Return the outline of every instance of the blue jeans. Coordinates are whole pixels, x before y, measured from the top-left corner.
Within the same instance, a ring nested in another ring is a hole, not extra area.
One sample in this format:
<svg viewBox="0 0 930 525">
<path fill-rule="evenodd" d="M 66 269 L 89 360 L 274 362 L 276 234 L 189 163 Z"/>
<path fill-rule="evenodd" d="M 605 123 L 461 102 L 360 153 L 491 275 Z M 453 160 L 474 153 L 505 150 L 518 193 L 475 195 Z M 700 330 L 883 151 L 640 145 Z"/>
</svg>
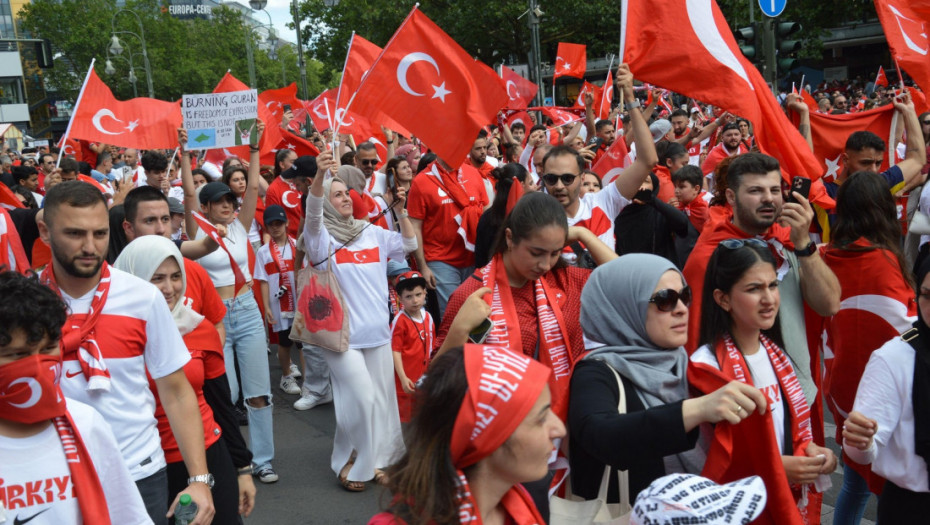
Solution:
<svg viewBox="0 0 930 525">
<path fill-rule="evenodd" d="M 837 497 L 835 504 L 833 525 L 857 525 L 861 522 L 870 494 L 867 481 L 848 465 L 844 465 L 843 485 Z"/>
<path fill-rule="evenodd" d="M 135 481 L 135 483 L 144 503 L 149 516 L 156 525 L 167 525 L 168 523 L 166 516 L 170 502 L 168 500 L 168 491 L 167 468 L 162 469 L 147 477 Z"/>
<path fill-rule="evenodd" d="M 436 283 L 436 290 L 439 304 L 440 322 L 445 311 L 449 298 L 452 294 L 474 271 L 474 267 L 459 268 L 443 262 L 435 261 L 431 261 L 426 264 L 434 275 Z"/>
<path fill-rule="evenodd" d="M 234 360 L 238 360 L 243 395 L 249 418 L 250 447 L 253 454 L 253 461 L 257 468 L 269 466 L 274 454 L 270 373 L 267 354 L 267 342 L 264 330 L 263 318 L 255 301 L 253 293 L 249 291 L 231 299 L 224 300 L 227 311 L 224 321 L 226 336 L 224 351 L 227 376 L 230 386 L 232 400 L 234 404 L 239 396 L 239 387 L 236 377 Z M 253 407 L 248 401 L 255 398 L 266 398 L 268 403 L 265 407 Z"/>
</svg>

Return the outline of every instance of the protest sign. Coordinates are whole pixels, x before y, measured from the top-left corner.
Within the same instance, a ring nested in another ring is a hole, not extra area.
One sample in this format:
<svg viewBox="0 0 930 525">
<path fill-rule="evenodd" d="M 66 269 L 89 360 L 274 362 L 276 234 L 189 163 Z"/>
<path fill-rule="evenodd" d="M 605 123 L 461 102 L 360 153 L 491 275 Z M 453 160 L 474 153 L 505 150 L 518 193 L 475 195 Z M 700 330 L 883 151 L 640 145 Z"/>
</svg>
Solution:
<svg viewBox="0 0 930 525">
<path fill-rule="evenodd" d="M 231 92 L 188 95 L 183 95 L 182 106 L 183 123 L 188 132 L 190 149 L 200 149 L 223 148 L 251 144 L 256 122 L 258 97 L 256 89 Z"/>
</svg>

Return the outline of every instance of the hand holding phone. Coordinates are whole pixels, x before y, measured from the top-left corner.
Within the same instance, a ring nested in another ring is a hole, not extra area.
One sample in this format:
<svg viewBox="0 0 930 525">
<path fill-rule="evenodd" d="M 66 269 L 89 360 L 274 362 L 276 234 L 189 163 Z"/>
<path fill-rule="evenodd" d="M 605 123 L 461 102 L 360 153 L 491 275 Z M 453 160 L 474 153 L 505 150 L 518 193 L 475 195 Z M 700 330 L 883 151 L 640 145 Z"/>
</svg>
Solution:
<svg viewBox="0 0 930 525">
<path fill-rule="evenodd" d="M 790 203 L 798 203 L 794 196 L 795 191 L 806 199 L 809 199 L 809 197 L 811 186 L 811 181 L 809 178 L 801 176 L 794 176 L 792 181 L 787 200 Z"/>
</svg>

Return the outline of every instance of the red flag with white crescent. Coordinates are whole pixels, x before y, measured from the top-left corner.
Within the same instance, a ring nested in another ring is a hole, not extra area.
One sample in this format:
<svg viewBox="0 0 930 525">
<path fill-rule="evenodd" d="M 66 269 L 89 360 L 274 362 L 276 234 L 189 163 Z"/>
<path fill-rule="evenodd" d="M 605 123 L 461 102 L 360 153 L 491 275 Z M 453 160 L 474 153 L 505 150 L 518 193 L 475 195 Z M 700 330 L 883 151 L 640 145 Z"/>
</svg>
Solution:
<svg viewBox="0 0 930 525">
<path fill-rule="evenodd" d="M 501 65 L 501 78 L 504 83 L 509 99 L 507 107 L 511 109 L 526 109 L 535 98 L 539 88 L 536 84 L 518 74 L 506 66 Z"/>
<path fill-rule="evenodd" d="M 557 56 L 555 62 L 554 79 L 564 76 L 576 78 L 583 78 L 586 71 L 586 45 L 561 42 L 559 42 L 557 50 Z"/>
<path fill-rule="evenodd" d="M 595 164 L 592 166 L 592 170 L 602 178 L 602 187 L 606 187 L 625 169 L 632 164 L 627 145 L 623 137 L 619 135 Z"/>
<path fill-rule="evenodd" d="M 894 59 L 914 80 L 923 91 L 930 91 L 930 39 L 928 39 L 928 31 L 930 24 L 930 3 L 926 0 L 874 0 L 876 10 Z"/>
<path fill-rule="evenodd" d="M 261 104 L 258 104 L 257 112 L 259 117 L 266 125 L 259 144 L 262 153 L 268 152 L 276 146 L 280 141 L 282 137 L 282 132 L 280 128 L 280 118 L 275 118 L 273 112 L 267 107 Z M 225 75 L 213 90 L 214 93 L 220 93 L 249 90 L 249 86 L 234 77 L 228 70 Z M 249 159 L 249 146 L 243 145 L 228 148 L 230 152 L 242 159 Z M 177 147 L 177 129 L 175 129 L 175 137 L 174 144 L 171 148 Z"/>
</svg>

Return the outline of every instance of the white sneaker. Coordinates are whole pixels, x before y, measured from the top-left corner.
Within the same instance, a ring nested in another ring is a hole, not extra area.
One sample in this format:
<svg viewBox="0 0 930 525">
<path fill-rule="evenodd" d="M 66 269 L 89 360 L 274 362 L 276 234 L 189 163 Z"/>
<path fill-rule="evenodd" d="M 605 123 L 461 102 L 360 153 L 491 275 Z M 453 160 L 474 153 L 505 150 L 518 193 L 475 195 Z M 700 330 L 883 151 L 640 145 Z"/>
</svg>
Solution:
<svg viewBox="0 0 930 525">
<path fill-rule="evenodd" d="M 289 369 L 289 373 L 288 375 L 296 379 L 297 378 L 301 378 L 302 374 L 299 368 L 296 364 L 292 363 L 291 362 Z"/>
<path fill-rule="evenodd" d="M 288 394 L 295 395 L 301 393 L 301 389 L 297 382 L 295 378 L 291 376 L 283 376 L 280 382 L 280 386 L 281 390 Z"/>
<path fill-rule="evenodd" d="M 305 394 L 293 404 L 295 410 L 309 410 L 319 405 L 332 402 L 332 395 L 331 393 L 321 398 L 313 394 Z"/>
</svg>

